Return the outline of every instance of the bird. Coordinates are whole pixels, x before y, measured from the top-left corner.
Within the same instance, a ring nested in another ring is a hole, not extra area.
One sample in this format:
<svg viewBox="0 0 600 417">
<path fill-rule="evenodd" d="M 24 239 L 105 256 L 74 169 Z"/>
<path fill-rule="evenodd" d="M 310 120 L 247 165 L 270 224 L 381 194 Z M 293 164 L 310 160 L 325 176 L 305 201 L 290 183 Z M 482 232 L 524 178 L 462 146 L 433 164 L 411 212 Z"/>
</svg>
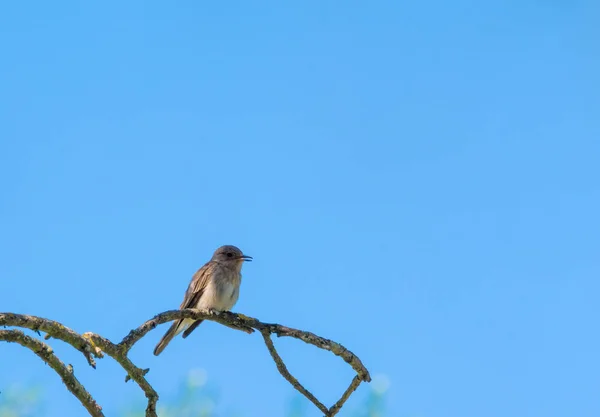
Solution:
<svg viewBox="0 0 600 417">
<path fill-rule="evenodd" d="M 240 249 L 232 245 L 225 245 L 216 249 L 211 259 L 198 270 L 193 276 L 181 304 L 180 309 L 192 308 L 197 309 L 211 309 L 219 311 L 229 311 L 235 304 L 239 297 L 239 290 L 242 278 L 241 273 L 242 266 L 245 261 L 252 261 L 252 257 L 244 254 Z M 183 332 L 183 338 L 189 336 L 192 331 L 202 323 L 203 319 L 196 320 L 192 319 L 179 319 L 174 322 L 155 347 L 154 355 L 158 356 L 175 336 Z"/>
</svg>

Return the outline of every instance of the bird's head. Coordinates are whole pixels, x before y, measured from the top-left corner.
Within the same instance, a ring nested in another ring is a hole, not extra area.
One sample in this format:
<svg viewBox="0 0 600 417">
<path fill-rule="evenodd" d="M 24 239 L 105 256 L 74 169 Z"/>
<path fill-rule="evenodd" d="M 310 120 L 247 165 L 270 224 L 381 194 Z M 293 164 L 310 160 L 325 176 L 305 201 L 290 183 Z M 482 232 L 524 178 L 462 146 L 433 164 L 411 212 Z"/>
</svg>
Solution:
<svg viewBox="0 0 600 417">
<path fill-rule="evenodd" d="M 243 262 L 252 260 L 251 256 L 244 255 L 242 251 L 235 246 L 231 245 L 225 245 L 220 247 L 215 251 L 213 255 L 212 260 L 237 269 L 241 269 Z"/>
</svg>

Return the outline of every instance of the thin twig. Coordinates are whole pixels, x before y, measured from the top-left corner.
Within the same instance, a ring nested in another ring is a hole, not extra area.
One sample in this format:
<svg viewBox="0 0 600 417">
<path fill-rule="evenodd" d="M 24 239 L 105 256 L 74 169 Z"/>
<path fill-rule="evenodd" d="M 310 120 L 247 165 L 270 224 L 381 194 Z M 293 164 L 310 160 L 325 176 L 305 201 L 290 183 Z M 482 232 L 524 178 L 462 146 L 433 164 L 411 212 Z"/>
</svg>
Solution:
<svg viewBox="0 0 600 417">
<path fill-rule="evenodd" d="M 281 375 L 298 391 L 302 394 L 324 413 L 328 415 L 328 409 L 292 375 L 289 372 L 283 361 L 276 350 L 276 349 L 271 338 L 271 334 L 267 330 L 263 330 L 261 333 L 268 349 Z"/>
<path fill-rule="evenodd" d="M 77 379 L 74 374 L 71 366 L 67 367 L 53 352 L 52 348 L 46 344 L 25 334 L 19 330 L 0 330 L 0 340 L 17 343 L 29 349 L 33 352 L 52 368 L 58 374 L 69 391 L 77 398 L 93 417 L 104 417 L 101 408 L 89 393 Z"/>
<path fill-rule="evenodd" d="M 327 417 L 332 417 L 337 414 L 353 392 L 356 390 L 362 381 L 361 377 L 357 374 L 353 379 L 348 387 L 340 399 L 330 408 L 326 414 Z"/>
</svg>

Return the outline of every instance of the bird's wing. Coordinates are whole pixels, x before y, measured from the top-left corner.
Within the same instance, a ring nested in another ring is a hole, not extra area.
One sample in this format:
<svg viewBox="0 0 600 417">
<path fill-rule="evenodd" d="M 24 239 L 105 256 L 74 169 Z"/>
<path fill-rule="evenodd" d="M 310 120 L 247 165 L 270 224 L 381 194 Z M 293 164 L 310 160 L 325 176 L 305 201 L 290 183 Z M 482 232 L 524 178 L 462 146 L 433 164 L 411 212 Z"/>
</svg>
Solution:
<svg viewBox="0 0 600 417">
<path fill-rule="evenodd" d="M 186 292 L 184 299 L 180 306 L 180 309 L 191 308 L 196 308 L 208 285 L 211 276 L 216 266 L 214 262 L 209 261 L 194 274 Z M 159 355 L 176 335 L 185 329 L 184 337 L 186 337 L 204 320 L 196 320 L 191 325 L 186 323 L 189 319 L 179 319 L 173 323 L 167 332 L 159 342 L 154 351 L 154 355 Z"/>
<path fill-rule="evenodd" d="M 211 276 L 215 268 L 215 263 L 209 261 L 195 273 L 186 292 L 184 299 L 180 306 L 180 309 L 191 308 L 197 308 L 198 303 L 207 287 Z"/>
</svg>

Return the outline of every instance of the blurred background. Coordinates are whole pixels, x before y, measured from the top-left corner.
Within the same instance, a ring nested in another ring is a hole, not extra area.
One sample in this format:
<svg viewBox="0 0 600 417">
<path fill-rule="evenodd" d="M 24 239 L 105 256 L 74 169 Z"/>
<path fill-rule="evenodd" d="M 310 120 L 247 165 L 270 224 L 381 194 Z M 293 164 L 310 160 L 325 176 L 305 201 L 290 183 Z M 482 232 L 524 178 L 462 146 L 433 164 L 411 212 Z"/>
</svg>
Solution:
<svg viewBox="0 0 600 417">
<path fill-rule="evenodd" d="M 131 2 L 5 2 L 0 8 L 0 310 L 54 318 L 79 332 L 94 331 L 116 341 L 154 314 L 178 307 L 192 275 L 221 244 L 235 244 L 255 259 L 244 267 L 244 279 L 236 312 L 310 331 L 342 343 L 361 358 L 376 380 L 361 386 L 339 415 L 344 416 L 472 417 L 600 415 L 599 303 L 600 243 L 600 53 L 600 4 L 592 1 L 250 2 Z M 186 339 L 176 338 L 158 358 L 151 352 L 167 325 L 149 334 L 130 354 L 161 396 L 162 416 L 320 416 L 279 374 L 260 338 L 207 322 Z M 0 412 L 1 416 L 84 416 L 85 411 L 50 368 L 23 347 L 0 343 Z M 107 416 L 140 416 L 145 407 L 142 393 L 108 357 L 93 371 L 71 347 L 51 339 L 50 344 L 104 408 Z M 334 403 L 353 377 L 352 370 L 336 357 L 295 340 L 275 340 L 290 371 L 326 404 Z"/>
</svg>

